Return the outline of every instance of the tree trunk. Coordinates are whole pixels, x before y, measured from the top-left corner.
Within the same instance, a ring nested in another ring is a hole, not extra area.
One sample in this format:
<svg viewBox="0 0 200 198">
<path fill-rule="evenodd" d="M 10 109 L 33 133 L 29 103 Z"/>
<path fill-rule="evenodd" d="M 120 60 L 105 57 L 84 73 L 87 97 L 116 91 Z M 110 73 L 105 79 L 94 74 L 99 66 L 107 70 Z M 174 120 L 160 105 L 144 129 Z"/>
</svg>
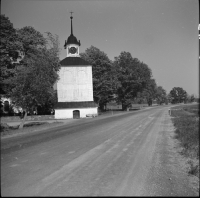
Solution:
<svg viewBox="0 0 200 198">
<path fill-rule="evenodd" d="M 124 103 L 122 103 L 122 110 L 125 111 L 126 109 L 126 107 Z"/>
<path fill-rule="evenodd" d="M 106 110 L 104 108 L 104 104 L 99 104 L 100 110 L 102 111 Z"/>
<path fill-rule="evenodd" d="M 25 121 L 26 121 L 27 116 L 27 112 L 28 111 L 24 110 L 25 111 L 25 115 L 24 115 L 23 119 L 20 124 L 19 129 L 22 129 L 24 126 Z"/>
<path fill-rule="evenodd" d="M 122 103 L 122 110 L 125 111 L 129 111 L 130 107 L 127 103 Z"/>
</svg>

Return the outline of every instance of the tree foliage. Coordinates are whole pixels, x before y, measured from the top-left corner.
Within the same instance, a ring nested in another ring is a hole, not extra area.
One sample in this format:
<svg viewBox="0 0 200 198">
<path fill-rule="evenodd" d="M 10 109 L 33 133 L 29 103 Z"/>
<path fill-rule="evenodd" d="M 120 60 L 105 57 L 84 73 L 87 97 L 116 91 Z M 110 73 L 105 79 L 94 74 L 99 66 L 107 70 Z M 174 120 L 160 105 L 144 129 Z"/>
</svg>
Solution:
<svg viewBox="0 0 200 198">
<path fill-rule="evenodd" d="M 8 88 L 6 82 L 5 84 L 5 80 L 14 75 L 14 69 L 13 71 L 14 65 L 12 62 L 16 60 L 18 57 L 18 51 L 22 49 L 22 45 L 21 42 L 19 42 L 17 33 L 13 25 L 8 18 L 4 15 L 0 15 L 1 25 L 0 23 L 1 28 L 0 35 L 1 39 L 0 46 L 0 66 L 1 64 L 0 71 L 1 75 L 0 76 L 0 80 L 1 84 L 0 91 L 1 94 L 5 94 L 6 93 Z"/>
<path fill-rule="evenodd" d="M 23 51 L 25 54 L 26 55 L 25 58 L 31 58 L 36 55 L 38 54 L 39 50 L 46 47 L 46 40 L 42 34 L 38 31 L 34 29 L 34 28 L 30 26 L 27 26 L 17 30 L 18 38 L 20 42 L 21 42 L 23 47 Z"/>
<path fill-rule="evenodd" d="M 187 94 L 187 97 L 185 102 L 190 103 L 195 101 L 195 97 L 193 93 L 192 95 Z"/>
<path fill-rule="evenodd" d="M 190 94 L 190 98 L 189 102 L 194 102 L 195 101 L 195 97 L 193 93 L 191 96 Z"/>
<path fill-rule="evenodd" d="M 168 102 L 167 98 L 167 94 L 165 90 L 164 90 L 162 86 L 158 86 L 157 88 L 156 95 L 157 104 L 162 105 L 163 103 L 167 104 Z"/>
<path fill-rule="evenodd" d="M 140 103 L 141 101 L 141 103 L 144 102 L 145 99 L 147 103 L 149 106 L 152 106 L 153 100 L 156 99 L 157 87 L 155 80 L 156 79 L 149 79 L 146 86 L 142 92 L 138 92 L 137 97 Z"/>
<path fill-rule="evenodd" d="M 111 100 L 114 92 L 114 77 L 112 71 L 112 62 L 104 52 L 93 46 L 89 47 L 91 48 L 87 48 L 85 52 L 80 54 L 81 58 L 82 58 L 87 61 L 92 65 L 93 79 L 93 89 L 94 101 L 99 104 L 99 105 L 103 110 L 103 106 Z"/>
<path fill-rule="evenodd" d="M 166 97 L 168 102 L 171 103 L 172 99 L 172 97 L 170 93 L 168 93 Z"/>
<path fill-rule="evenodd" d="M 121 52 L 121 54 L 117 57 L 115 57 L 114 64 L 115 70 L 115 74 L 117 77 L 117 82 L 118 80 L 116 93 L 117 95 L 117 101 L 118 103 L 122 103 L 122 106 L 123 110 L 127 110 L 131 105 L 131 102 L 132 104 L 134 98 L 137 97 L 138 92 L 142 92 L 146 87 L 147 89 L 148 82 L 151 78 L 152 74 L 150 68 L 144 63 L 135 58 L 133 58 L 129 52 Z"/>
<path fill-rule="evenodd" d="M 14 75 L 6 80 L 6 83 L 9 85 L 10 89 L 7 94 L 15 105 L 21 107 L 25 112 L 25 117 L 23 121 L 25 121 L 28 111 L 30 111 L 34 108 L 39 105 L 44 105 L 50 101 L 55 101 L 55 92 L 53 88 L 53 85 L 58 79 L 57 71 L 59 70 L 60 66 L 58 55 L 59 53 L 59 49 L 58 36 L 48 33 L 46 38 L 39 32 L 32 27 L 25 27 L 17 31 L 19 40 L 22 44 L 25 55 L 18 65 L 14 69 Z M 19 126 L 23 127 L 24 122 Z"/>
<path fill-rule="evenodd" d="M 181 103 L 186 101 L 187 99 L 187 92 L 180 87 L 174 87 L 170 92 L 170 94 L 172 98 L 171 103 L 175 104 L 176 103 Z"/>
</svg>

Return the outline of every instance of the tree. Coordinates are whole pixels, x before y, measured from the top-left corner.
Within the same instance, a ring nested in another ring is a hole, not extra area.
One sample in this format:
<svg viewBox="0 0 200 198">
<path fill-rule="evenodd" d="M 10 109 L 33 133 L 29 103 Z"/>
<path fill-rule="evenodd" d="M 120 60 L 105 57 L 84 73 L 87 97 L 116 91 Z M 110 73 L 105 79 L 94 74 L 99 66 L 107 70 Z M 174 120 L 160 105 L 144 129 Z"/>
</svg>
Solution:
<svg viewBox="0 0 200 198">
<path fill-rule="evenodd" d="M 148 82 L 151 78 L 151 71 L 147 65 L 135 58 L 133 59 L 130 53 L 128 52 L 121 52 L 119 56 L 115 58 L 114 63 L 115 71 L 118 83 L 117 84 L 117 93 L 116 91 L 117 97 L 117 102 L 123 103 L 122 104 L 122 109 L 125 110 L 129 110 L 129 108 L 135 97 L 137 97 L 137 93 L 143 91 L 147 86 Z"/>
<path fill-rule="evenodd" d="M 184 102 L 186 103 L 190 103 L 195 101 L 195 97 L 193 93 L 192 95 L 187 94 L 186 99 Z"/>
<path fill-rule="evenodd" d="M 170 93 L 167 94 L 167 99 L 170 104 L 172 101 L 172 97 Z"/>
<path fill-rule="evenodd" d="M 174 87 L 170 92 L 170 94 L 172 98 L 172 102 L 173 104 L 177 103 L 181 103 L 186 101 L 187 99 L 187 92 L 180 87 Z"/>
<path fill-rule="evenodd" d="M 145 89 L 141 92 L 142 93 L 138 92 L 137 98 L 141 100 L 144 100 L 145 99 L 148 105 L 151 106 L 152 106 L 153 101 L 156 97 L 157 90 L 157 86 L 155 80 L 156 79 L 149 79 L 148 84 L 147 82 L 146 88 L 143 88 Z"/>
<path fill-rule="evenodd" d="M 0 71 L 1 75 L 0 76 L 0 84 L 1 82 L 0 92 L 1 94 L 5 94 L 7 91 L 8 87 L 6 83 L 5 84 L 5 80 L 13 76 L 14 74 L 14 68 L 15 64 L 13 64 L 13 61 L 16 61 L 19 55 L 18 51 L 22 50 L 22 44 L 19 42 L 17 33 L 13 25 L 8 18 L 4 15 L 0 15 L 1 25 L 0 38 L 1 36 L 0 49 L 0 55 L 1 53 L 0 60 L 0 66 L 1 64 Z"/>
<path fill-rule="evenodd" d="M 27 26 L 17 30 L 18 39 L 19 41 L 22 45 L 25 56 L 24 62 L 26 62 L 26 60 L 32 59 L 37 57 L 40 52 L 39 50 L 41 50 L 48 47 L 48 42 L 45 38 L 40 32 L 36 30 L 32 27 L 31 26 Z"/>
<path fill-rule="evenodd" d="M 47 38 L 44 38 L 42 34 L 37 31 L 32 27 L 25 27 L 19 30 L 18 29 L 19 38 L 22 43 L 25 54 L 24 58 L 15 69 L 15 75 L 7 80 L 10 87 L 8 94 L 15 105 L 21 107 L 25 113 L 24 119 L 20 125 L 20 128 L 23 128 L 24 123 L 26 119 L 27 112 L 39 105 L 44 105 L 50 100 L 55 100 L 55 92 L 53 88 L 53 84 L 58 80 L 58 76 L 57 72 L 60 67 L 60 62 L 58 57 L 59 49 L 58 37 L 54 36 L 50 33 L 47 33 Z"/>
<path fill-rule="evenodd" d="M 157 104 L 162 105 L 163 103 L 167 104 L 168 103 L 167 100 L 167 96 L 166 91 L 161 87 L 163 86 L 158 86 L 157 89 L 156 94 Z"/>
<path fill-rule="evenodd" d="M 101 107 L 99 108 L 103 110 L 105 105 L 111 100 L 112 100 L 112 96 L 114 92 L 114 79 L 112 66 L 112 62 L 104 52 L 93 46 L 89 47 L 91 48 L 87 48 L 85 52 L 80 54 L 81 58 L 82 58 L 87 61 L 92 65 L 93 77 L 93 91 L 94 101 Z"/>
<path fill-rule="evenodd" d="M 190 97 L 190 102 L 194 102 L 195 101 L 195 97 L 193 93 Z"/>
</svg>

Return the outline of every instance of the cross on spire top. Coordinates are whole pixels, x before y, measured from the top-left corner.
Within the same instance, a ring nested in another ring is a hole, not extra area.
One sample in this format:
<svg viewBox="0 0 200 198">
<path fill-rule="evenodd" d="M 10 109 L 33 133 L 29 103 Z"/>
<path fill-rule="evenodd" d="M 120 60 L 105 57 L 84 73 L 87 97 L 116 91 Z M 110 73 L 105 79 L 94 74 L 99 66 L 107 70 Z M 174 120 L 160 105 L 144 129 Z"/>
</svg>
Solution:
<svg viewBox="0 0 200 198">
<path fill-rule="evenodd" d="M 72 15 L 73 12 L 71 10 L 70 14 L 71 12 L 71 18 L 70 16 L 71 20 L 73 18 Z"/>
</svg>

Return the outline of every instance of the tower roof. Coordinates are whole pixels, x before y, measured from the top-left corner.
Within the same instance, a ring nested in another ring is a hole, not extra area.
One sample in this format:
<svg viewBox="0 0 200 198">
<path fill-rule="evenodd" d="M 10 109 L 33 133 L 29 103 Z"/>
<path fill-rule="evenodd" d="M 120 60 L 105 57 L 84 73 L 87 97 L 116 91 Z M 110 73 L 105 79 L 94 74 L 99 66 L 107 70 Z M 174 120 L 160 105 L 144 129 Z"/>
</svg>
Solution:
<svg viewBox="0 0 200 198">
<path fill-rule="evenodd" d="M 91 66 L 91 64 L 83 59 L 79 57 L 67 57 L 61 61 L 60 62 L 60 63 L 62 67 L 73 66 L 84 66 L 82 65 L 87 66 Z"/>
<path fill-rule="evenodd" d="M 79 43 L 76 37 L 72 34 L 68 37 L 66 44 L 65 42 L 65 45 L 74 44 L 76 44 L 80 46 L 80 41 L 79 39 Z"/>
<path fill-rule="evenodd" d="M 66 39 L 65 42 L 64 48 L 66 49 L 66 46 L 70 44 L 75 44 L 80 46 L 81 44 L 80 45 L 80 40 L 78 41 L 76 37 L 73 35 L 73 31 L 72 20 L 73 19 L 72 14 L 74 12 L 71 12 L 71 18 L 70 16 L 71 22 L 71 34 L 68 38 L 66 43 Z"/>
</svg>

